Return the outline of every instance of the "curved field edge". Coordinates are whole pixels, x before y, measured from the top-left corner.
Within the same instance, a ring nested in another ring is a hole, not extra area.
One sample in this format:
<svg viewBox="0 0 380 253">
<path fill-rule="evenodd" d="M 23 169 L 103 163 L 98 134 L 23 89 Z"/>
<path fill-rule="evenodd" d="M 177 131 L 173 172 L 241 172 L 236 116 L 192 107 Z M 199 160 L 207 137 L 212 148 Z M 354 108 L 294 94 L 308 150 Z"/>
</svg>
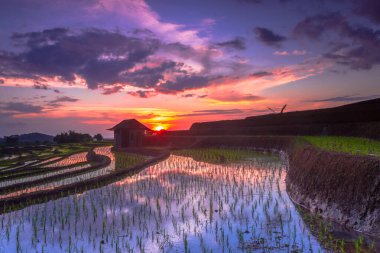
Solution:
<svg viewBox="0 0 380 253">
<path fill-rule="evenodd" d="M 33 170 L 34 169 L 50 169 L 54 170 L 58 169 L 67 168 L 78 165 L 78 163 L 61 166 L 48 166 L 55 163 L 60 162 L 70 157 L 70 156 L 77 155 L 81 153 L 84 153 L 82 149 L 78 151 L 69 153 L 65 155 L 58 155 L 38 160 L 35 161 L 21 166 L 11 167 L 0 169 L 0 176 L 6 175 L 19 172 L 21 171 L 25 171 L 25 169 Z M 86 153 L 90 152 L 93 148 L 94 147 L 87 147 Z M 50 160 L 54 158 L 58 158 L 54 160 Z M 49 167 L 44 167 L 47 166 Z"/>
<path fill-rule="evenodd" d="M 100 146 L 109 145 L 109 143 L 89 143 L 87 144 L 60 144 L 49 146 L 50 150 L 43 149 L 39 149 L 36 151 L 33 146 L 29 147 L 25 147 L 19 148 L 20 152 L 29 153 L 29 155 L 24 155 L 26 156 L 12 158 L 11 160 L 6 160 L 0 161 L 0 167 L 3 167 L 0 171 L 10 169 L 15 167 L 18 168 L 31 166 L 47 160 L 54 157 L 62 157 L 61 160 L 71 155 L 76 154 L 82 152 L 87 152 L 91 150 L 95 146 Z M 17 163 L 30 161 L 31 160 L 36 160 L 31 163 L 17 165 Z M 35 154 L 31 154 L 31 150 L 38 153 Z"/>
<path fill-rule="evenodd" d="M 87 173 L 93 171 L 97 170 L 110 164 L 110 160 L 107 156 L 99 155 L 100 156 L 101 156 L 103 161 L 99 163 L 92 165 L 89 167 L 73 171 L 68 172 L 61 174 L 54 175 L 43 178 L 30 181 L 13 184 L 9 186 L 1 187 L 0 188 L 0 194 L 7 194 L 7 193 L 19 190 L 26 189 L 26 188 L 35 186 L 41 184 L 53 182 L 59 179 L 63 179 Z"/>
<path fill-rule="evenodd" d="M 361 232 L 380 237 L 380 159 L 374 157 L 364 156 L 358 156 L 342 153 L 337 153 L 314 148 L 313 146 L 307 145 L 301 146 L 297 145 L 288 153 L 289 159 L 289 170 L 287 176 L 287 189 L 288 193 L 295 202 L 324 217 Z"/>
<path fill-rule="evenodd" d="M 22 170 L 15 172 L 11 172 L 4 175 L 0 175 L 0 182 L 16 179 L 29 177 L 32 176 L 42 175 L 47 173 L 70 168 L 74 167 L 88 164 L 88 162 L 81 162 L 79 163 L 74 164 L 58 167 L 31 167 L 30 169 L 26 170 Z"/>
<path fill-rule="evenodd" d="M 180 143 L 184 148 L 191 147 L 199 148 L 214 147 L 249 147 L 264 150 L 283 151 L 288 155 L 289 168 L 287 179 L 287 185 L 288 193 L 293 200 L 311 211 L 347 227 L 373 236 L 380 237 L 380 160 L 377 156 L 361 155 L 355 155 L 337 150 L 332 151 L 313 145 L 304 137 L 286 136 L 202 136 L 186 137 L 168 136 L 166 137 L 152 137 L 148 142 L 163 146 L 173 146 L 173 143 Z M 178 144 L 175 148 L 182 148 Z"/>
<path fill-rule="evenodd" d="M 143 162 L 132 167 L 117 170 L 108 174 L 93 178 L 88 179 L 77 183 L 66 185 L 52 189 L 34 192 L 7 199 L 0 200 L 0 214 L 9 212 L 21 209 L 27 206 L 41 203 L 75 194 L 79 194 L 89 190 L 99 188 L 115 182 L 127 176 L 136 174 L 146 168 L 168 158 L 171 154 L 168 152 L 153 152 L 144 150 L 141 154 L 151 154 L 153 157 Z M 102 166 L 110 165 L 110 159 L 109 163 Z"/>
</svg>

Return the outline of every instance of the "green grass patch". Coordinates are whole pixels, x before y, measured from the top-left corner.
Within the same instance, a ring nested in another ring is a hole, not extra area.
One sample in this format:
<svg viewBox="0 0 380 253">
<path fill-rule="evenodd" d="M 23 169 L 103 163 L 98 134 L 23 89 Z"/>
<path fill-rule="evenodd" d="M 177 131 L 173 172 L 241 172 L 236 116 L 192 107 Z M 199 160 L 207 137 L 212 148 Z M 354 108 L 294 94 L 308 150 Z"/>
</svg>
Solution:
<svg viewBox="0 0 380 253">
<path fill-rule="evenodd" d="M 115 159 L 115 169 L 126 169 L 137 165 L 147 160 L 149 158 L 146 156 L 142 155 L 133 153 L 123 152 L 116 152 L 114 153 Z"/>
<path fill-rule="evenodd" d="M 301 138 L 305 140 L 309 143 L 317 147 L 325 150 L 337 152 L 348 153 L 356 155 L 371 155 L 380 156 L 380 141 L 373 140 L 364 138 L 351 137 L 333 136 L 305 136 Z"/>
<path fill-rule="evenodd" d="M 279 159 L 278 156 L 270 154 L 265 154 L 260 152 L 256 152 L 252 150 L 244 149 L 219 148 L 195 148 L 193 149 L 188 149 L 178 150 L 171 152 L 175 155 L 190 157 L 192 157 L 194 160 L 207 162 L 212 163 L 231 163 L 254 158 L 258 159 L 262 158 Z"/>
</svg>

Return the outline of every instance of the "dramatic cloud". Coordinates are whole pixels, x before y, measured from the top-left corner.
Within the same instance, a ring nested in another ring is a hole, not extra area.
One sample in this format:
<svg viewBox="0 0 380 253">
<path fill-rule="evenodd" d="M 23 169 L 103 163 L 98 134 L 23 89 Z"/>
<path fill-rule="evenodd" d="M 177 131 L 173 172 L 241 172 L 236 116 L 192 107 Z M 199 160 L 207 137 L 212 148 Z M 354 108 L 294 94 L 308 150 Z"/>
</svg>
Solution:
<svg viewBox="0 0 380 253">
<path fill-rule="evenodd" d="M 158 94 L 154 91 L 150 91 L 138 90 L 139 91 L 135 91 L 127 92 L 127 94 L 137 97 L 143 98 L 147 98 L 152 97 L 157 95 Z"/>
<path fill-rule="evenodd" d="M 44 107 L 22 102 L 8 102 L 10 103 L 5 103 L 3 107 L 1 108 L 4 110 L 9 111 L 12 113 L 41 113 L 44 108 Z"/>
<path fill-rule="evenodd" d="M 44 84 L 36 83 L 32 86 L 36 89 L 48 90 L 46 89 L 48 89 L 48 85 Z"/>
<path fill-rule="evenodd" d="M 0 2 L 0 16 L 2 27 L 0 34 L 0 117 L 2 121 L 0 135 L 28 131 L 43 131 L 54 133 L 71 129 L 93 133 L 99 132 L 110 137 L 112 132 L 104 130 L 128 117 L 139 119 L 150 127 L 165 123 L 172 129 L 187 129 L 193 121 L 215 120 L 235 118 L 269 112 L 266 107 L 276 108 L 288 103 L 297 110 L 324 105 L 321 86 L 345 92 L 326 98 L 328 104 L 338 101 L 342 104 L 374 94 L 379 94 L 376 84 L 379 60 L 379 0 L 318 0 L 312 1 L 290 0 L 247 0 L 219 1 L 217 13 L 212 2 L 194 0 L 189 4 L 182 1 L 110 0 L 13 0 Z M 358 84 L 363 91 L 363 95 L 343 96 L 357 93 Z M 20 121 L 27 122 L 28 126 L 23 128 L 15 126 Z M 361 74 L 347 69 L 366 69 Z M 322 102 L 306 103 L 305 98 Z M 175 116 L 186 114 L 195 116 L 190 118 Z M 336 75 L 328 70 L 341 72 Z M 330 73 L 319 77 L 324 72 Z"/>
<path fill-rule="evenodd" d="M 78 85 L 82 83 L 92 89 L 103 89 L 103 94 L 107 95 L 126 90 L 128 85 L 144 89 L 152 89 L 157 93 L 174 94 L 188 90 L 197 89 L 211 85 L 213 80 L 219 79 L 220 72 L 235 73 L 239 70 L 244 69 L 244 64 L 235 59 L 227 59 L 220 50 L 214 46 L 196 48 L 179 42 L 173 43 L 165 43 L 157 39 L 152 32 L 139 30 L 132 33 L 137 37 L 124 35 L 118 32 L 96 29 L 88 29 L 77 32 L 62 28 L 56 28 L 40 32 L 20 33 L 14 34 L 12 38 L 19 48 L 23 49 L 20 53 L 0 52 L 0 76 L 11 78 L 22 78 L 32 80 L 36 83 L 34 87 L 38 89 L 46 89 L 48 80 L 64 82 L 68 85 Z M 222 42 L 217 47 L 226 48 L 243 49 L 245 44 L 240 37 L 235 40 Z"/>
<path fill-rule="evenodd" d="M 187 98 L 193 97 L 197 96 L 195 95 L 197 94 L 185 94 L 181 96 Z"/>
<path fill-rule="evenodd" d="M 250 75 L 250 76 L 258 78 L 269 76 L 273 75 L 273 73 L 265 71 L 259 71 L 257 72 L 256 72 Z"/>
<path fill-rule="evenodd" d="M 240 109 L 215 109 L 213 110 L 200 110 L 194 111 L 191 113 L 187 114 L 175 115 L 178 117 L 184 117 L 199 116 L 218 115 L 225 115 L 238 114 L 242 114 L 244 111 Z"/>
<path fill-rule="evenodd" d="M 211 81 L 218 79 L 218 77 L 216 78 L 211 78 L 206 76 L 188 75 L 185 75 L 177 77 L 175 81 L 167 81 L 161 84 L 155 89 L 162 93 L 173 94 L 174 94 L 178 92 L 182 92 L 185 90 L 189 90 L 196 89 L 204 87 L 209 86 Z"/>
<path fill-rule="evenodd" d="M 250 102 L 262 100 L 264 99 L 263 97 L 251 94 L 244 94 L 237 92 L 229 92 L 231 93 L 223 94 L 216 94 L 209 96 L 212 100 L 215 100 L 223 102 Z"/>
<path fill-rule="evenodd" d="M 137 87 L 146 88 L 151 88 L 155 86 L 162 80 L 164 80 L 164 75 L 167 71 L 171 72 L 175 71 L 181 72 L 180 68 L 184 65 L 182 63 L 178 63 L 171 61 L 166 61 L 161 63 L 155 67 L 149 67 L 145 66 L 140 69 L 136 70 L 132 72 L 127 72 L 125 76 L 125 81 Z"/>
<path fill-rule="evenodd" d="M 289 55 L 300 56 L 308 54 L 306 50 L 294 50 L 292 51 L 276 51 L 272 54 L 279 56 L 291 56 Z"/>
<path fill-rule="evenodd" d="M 114 85 L 108 86 L 104 86 L 102 87 L 103 91 L 102 94 L 105 95 L 109 95 L 120 92 L 120 91 L 124 89 L 124 85 L 116 84 Z"/>
<path fill-rule="evenodd" d="M 246 49 L 246 46 L 244 38 L 238 37 L 235 38 L 235 39 L 222 42 L 220 42 L 216 44 L 217 46 L 229 48 L 237 50 L 242 50 Z"/>
<path fill-rule="evenodd" d="M 160 16 L 143 0 L 100 0 L 95 2 L 94 6 L 90 9 L 95 12 L 108 12 L 113 15 L 118 14 L 124 18 L 126 18 L 132 22 L 137 26 L 152 31 L 169 41 L 174 42 L 178 42 L 189 45 L 202 45 L 206 43 L 206 39 L 199 36 L 199 31 L 196 29 L 189 29 L 180 24 L 162 21 Z"/>
<path fill-rule="evenodd" d="M 380 64 L 380 51 L 378 50 L 380 46 L 380 30 L 376 30 L 359 24 L 355 25 L 350 24 L 345 17 L 338 13 L 331 13 L 316 15 L 308 17 L 304 19 L 295 26 L 294 33 L 296 37 L 302 37 L 314 40 L 321 40 L 325 41 L 329 47 L 329 51 L 325 54 L 325 58 L 332 60 L 339 64 L 344 65 L 356 70 L 363 69 L 371 69 L 375 65 Z"/>
<path fill-rule="evenodd" d="M 313 100 L 309 100 L 308 102 L 350 102 L 367 100 L 372 99 L 379 98 L 380 96 L 380 95 L 361 96 L 348 95 L 346 96 L 342 96 L 329 98 Z"/>
<path fill-rule="evenodd" d="M 367 17 L 374 22 L 380 24 L 380 1 L 376 0 L 362 0 L 358 1 L 358 8 L 356 9 L 357 13 Z"/>
<path fill-rule="evenodd" d="M 125 36 L 119 33 L 96 29 L 85 30 L 79 33 L 72 33 L 65 29 L 57 28 L 56 29 L 46 30 L 42 32 L 36 32 L 20 34 L 16 34 L 12 37 L 18 45 L 24 47 L 25 51 L 17 55 L 2 52 L 0 58 L 6 59 L 0 67 L 0 75 L 5 76 L 15 76 L 12 72 L 16 71 L 21 76 L 27 76 L 31 78 L 36 78 L 40 76 L 60 77 L 64 81 L 74 81 L 77 74 L 85 79 L 89 88 L 95 89 L 101 84 L 111 84 L 126 81 L 121 72 L 131 69 L 138 63 L 146 61 L 147 57 L 151 55 L 157 50 L 159 43 L 156 39 L 142 39 Z"/>
<path fill-rule="evenodd" d="M 195 98 L 193 97 L 198 98 L 205 98 L 209 96 L 205 94 L 203 95 L 199 95 L 191 93 L 187 94 L 184 94 L 180 97 L 189 98 Z"/>
<path fill-rule="evenodd" d="M 316 39 L 320 39 L 321 36 L 325 34 L 326 30 L 335 29 L 340 26 L 345 22 L 343 18 L 339 13 L 334 12 L 332 13 L 320 14 L 312 16 L 307 17 L 300 21 L 295 27 L 293 32 L 296 37 L 306 37 L 314 40 Z"/>
<path fill-rule="evenodd" d="M 260 27 L 256 27 L 254 30 L 257 39 L 265 44 L 269 46 L 276 47 L 281 47 L 281 43 L 287 40 L 287 38 L 281 35 L 277 34 L 270 30 L 266 28 Z"/>
<path fill-rule="evenodd" d="M 57 97 L 56 99 L 49 101 L 48 100 L 47 106 L 50 107 L 56 108 L 57 107 L 61 107 L 63 104 L 64 103 L 70 102 L 71 103 L 79 101 L 79 99 L 74 98 L 66 96 L 61 96 L 63 97 Z"/>
</svg>

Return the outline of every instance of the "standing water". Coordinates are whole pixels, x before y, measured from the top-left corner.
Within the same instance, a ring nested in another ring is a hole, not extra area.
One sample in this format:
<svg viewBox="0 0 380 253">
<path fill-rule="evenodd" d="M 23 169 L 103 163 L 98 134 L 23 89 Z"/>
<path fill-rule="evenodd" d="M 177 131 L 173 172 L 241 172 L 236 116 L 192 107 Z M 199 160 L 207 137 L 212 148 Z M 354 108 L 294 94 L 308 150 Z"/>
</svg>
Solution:
<svg viewBox="0 0 380 253">
<path fill-rule="evenodd" d="M 279 160 L 268 157 L 252 159 L 235 163 L 221 165 L 195 161 L 191 158 L 171 155 L 168 159 L 146 169 L 140 173 L 104 187 L 41 204 L 27 207 L 21 210 L 1 215 L 0 252 L 160 252 L 318 252 L 323 250 L 308 228 L 287 194 L 285 188 L 286 167 Z"/>
</svg>

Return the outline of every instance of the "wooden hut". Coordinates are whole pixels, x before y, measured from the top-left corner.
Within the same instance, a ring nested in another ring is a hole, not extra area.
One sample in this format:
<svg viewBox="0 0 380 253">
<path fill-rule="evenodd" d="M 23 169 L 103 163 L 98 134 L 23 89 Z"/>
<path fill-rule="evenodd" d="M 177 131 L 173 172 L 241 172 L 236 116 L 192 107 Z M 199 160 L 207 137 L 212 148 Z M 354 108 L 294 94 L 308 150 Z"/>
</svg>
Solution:
<svg viewBox="0 0 380 253">
<path fill-rule="evenodd" d="M 127 119 L 129 120 L 124 120 L 108 130 L 114 131 L 114 146 L 116 149 L 141 147 L 143 144 L 143 140 L 146 135 L 153 131 L 135 119 Z"/>
</svg>

